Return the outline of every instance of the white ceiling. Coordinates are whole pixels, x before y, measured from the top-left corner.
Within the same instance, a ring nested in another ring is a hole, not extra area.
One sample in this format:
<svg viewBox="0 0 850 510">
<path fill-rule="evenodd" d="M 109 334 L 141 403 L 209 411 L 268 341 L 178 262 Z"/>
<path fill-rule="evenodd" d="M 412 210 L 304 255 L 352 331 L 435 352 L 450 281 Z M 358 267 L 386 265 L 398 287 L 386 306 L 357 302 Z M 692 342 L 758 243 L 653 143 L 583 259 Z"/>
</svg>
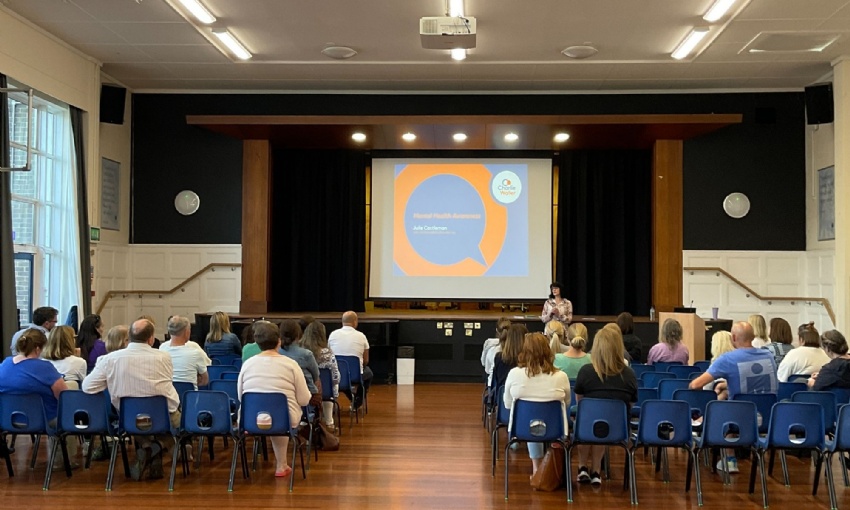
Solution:
<svg viewBox="0 0 850 510">
<path fill-rule="evenodd" d="M 729 15 L 714 25 L 695 57 L 678 62 L 668 55 L 693 26 L 709 25 L 701 17 L 714 0 L 465 0 L 465 15 L 477 17 L 477 45 L 463 62 L 451 61 L 447 51 L 422 49 L 418 32 L 420 17 L 444 15 L 444 0 L 201 0 L 218 19 L 217 26 L 228 27 L 255 56 L 249 62 L 236 62 L 214 47 L 209 27 L 189 22 L 163 0 L 0 0 L 1 5 L 103 63 L 104 72 L 137 92 L 171 90 L 344 91 L 597 91 L 773 89 L 796 90 L 829 76 L 832 61 L 850 53 L 850 0 L 738 0 Z M 838 35 L 837 41 L 821 53 L 750 53 L 742 49 L 761 33 Z M 590 43 L 598 48 L 598 55 L 583 61 L 570 60 L 559 53 L 568 46 Z M 334 61 L 319 53 L 329 44 L 353 47 L 359 54 L 347 61 Z"/>
</svg>

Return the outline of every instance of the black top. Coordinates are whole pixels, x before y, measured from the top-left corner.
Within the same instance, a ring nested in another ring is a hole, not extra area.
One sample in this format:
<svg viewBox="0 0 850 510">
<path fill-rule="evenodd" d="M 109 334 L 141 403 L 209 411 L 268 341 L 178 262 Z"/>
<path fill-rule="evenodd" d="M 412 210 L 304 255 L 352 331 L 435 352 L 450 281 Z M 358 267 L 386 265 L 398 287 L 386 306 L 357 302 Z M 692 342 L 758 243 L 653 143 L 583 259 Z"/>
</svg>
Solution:
<svg viewBox="0 0 850 510">
<path fill-rule="evenodd" d="M 516 367 L 516 364 L 509 364 L 502 361 L 501 353 L 497 353 L 494 358 L 493 379 L 493 387 L 497 388 L 503 386 L 504 386 L 506 379 L 510 370 Z"/>
<path fill-rule="evenodd" d="M 592 364 L 587 364 L 580 368 L 573 391 L 582 397 L 621 400 L 628 405 L 637 402 L 637 381 L 633 370 L 628 366 L 620 375 L 610 376 L 601 381 Z"/>
<path fill-rule="evenodd" d="M 820 391 L 827 390 L 831 388 L 850 388 L 850 359 L 842 358 L 836 358 L 827 363 L 820 369 L 812 389 L 816 391 Z"/>
<path fill-rule="evenodd" d="M 623 336 L 624 348 L 634 362 L 643 362 L 645 361 L 642 356 L 642 342 L 640 338 L 633 334 L 627 334 Z"/>
</svg>

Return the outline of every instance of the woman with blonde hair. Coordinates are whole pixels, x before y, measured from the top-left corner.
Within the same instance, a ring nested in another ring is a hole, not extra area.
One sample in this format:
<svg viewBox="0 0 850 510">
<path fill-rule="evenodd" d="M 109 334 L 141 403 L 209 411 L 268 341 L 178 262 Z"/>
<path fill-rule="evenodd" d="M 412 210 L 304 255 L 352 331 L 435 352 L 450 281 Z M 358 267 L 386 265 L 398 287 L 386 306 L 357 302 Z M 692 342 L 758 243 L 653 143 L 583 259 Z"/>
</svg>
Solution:
<svg viewBox="0 0 850 510">
<path fill-rule="evenodd" d="M 575 323 L 568 328 L 567 335 L 569 346 L 567 352 L 555 354 L 554 364 L 557 368 L 566 373 L 569 379 L 574 380 L 577 376 L 580 369 L 585 365 L 591 362 L 590 355 L 585 351 L 587 343 L 586 335 L 587 331 L 583 324 L 579 323 Z M 583 334 L 578 333 L 583 330 Z"/>
<path fill-rule="evenodd" d="M 596 333 L 591 354 L 591 363 L 582 367 L 579 371 L 574 389 L 577 401 L 585 397 L 621 400 L 628 409 L 637 401 L 637 381 L 634 373 L 624 358 L 624 346 L 622 336 L 618 326 L 604 327 Z M 600 474 L 602 458 L 605 452 L 605 446 L 578 445 L 579 469 L 577 479 L 579 483 L 591 483 L 598 486 L 602 483 Z"/>
<path fill-rule="evenodd" d="M 550 343 L 550 347 L 554 354 L 565 352 L 569 346 L 566 342 L 566 329 L 559 321 L 551 321 L 545 324 L 544 333 Z"/>
<path fill-rule="evenodd" d="M 496 353 L 500 352 L 505 339 L 506 334 L 511 325 L 510 320 L 506 317 L 501 317 L 496 324 L 496 337 L 485 340 L 482 350 L 481 362 L 487 376 L 488 387 L 492 381 L 492 375 Z"/>
<path fill-rule="evenodd" d="M 127 326 L 123 325 L 113 326 L 107 333 L 106 346 L 107 354 L 127 347 L 129 340 L 129 330 Z"/>
<path fill-rule="evenodd" d="M 712 336 L 711 345 L 712 362 L 718 358 L 722 354 L 734 350 L 735 348 L 732 342 L 731 332 L 727 331 L 718 331 Z"/>
<path fill-rule="evenodd" d="M 224 311 L 217 311 L 210 317 L 210 330 L 206 337 L 205 342 L 204 349 L 209 357 L 224 355 L 242 355 L 242 346 L 237 336 L 230 331 L 230 323 L 229 316 Z"/>
<path fill-rule="evenodd" d="M 647 357 L 647 364 L 651 365 L 656 362 L 680 362 L 686 366 L 689 362 L 689 350 L 681 341 L 683 333 L 680 323 L 674 319 L 667 319 L 663 324 L 659 336 L 659 341 L 650 350 Z"/>
<path fill-rule="evenodd" d="M 71 389 L 78 389 L 87 373 L 87 365 L 84 359 L 76 355 L 74 332 L 70 326 L 55 326 L 49 333 L 42 358 L 50 362 L 62 376 Z"/>
<path fill-rule="evenodd" d="M 767 331 L 767 327 L 765 319 L 761 314 L 754 314 L 749 316 L 747 322 L 752 326 L 755 337 L 752 342 L 752 347 L 757 348 L 762 348 L 769 344 L 772 341 L 768 338 Z"/>
<path fill-rule="evenodd" d="M 566 432 L 566 407 L 570 400 L 570 383 L 566 375 L 553 365 L 554 356 L 546 336 L 540 333 L 530 333 L 525 335 L 517 366 L 510 371 L 505 382 L 504 399 L 504 404 L 507 409 L 511 409 L 515 401 L 519 399 L 537 402 L 543 402 L 555 400 L 560 401 L 562 406 L 564 428 Z M 532 463 L 532 476 L 537 470 L 544 455 L 544 444 L 529 442 L 527 446 Z"/>
</svg>

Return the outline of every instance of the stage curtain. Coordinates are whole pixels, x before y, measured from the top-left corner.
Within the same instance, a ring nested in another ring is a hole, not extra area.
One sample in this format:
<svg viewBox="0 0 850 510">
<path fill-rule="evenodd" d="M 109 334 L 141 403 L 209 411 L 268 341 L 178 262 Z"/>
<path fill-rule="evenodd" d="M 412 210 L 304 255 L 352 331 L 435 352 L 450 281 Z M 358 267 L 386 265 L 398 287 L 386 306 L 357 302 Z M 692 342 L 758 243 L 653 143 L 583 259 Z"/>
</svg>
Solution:
<svg viewBox="0 0 850 510">
<path fill-rule="evenodd" d="M 567 297 L 572 301 L 575 321 L 583 315 L 615 315 L 626 310 L 634 315 L 648 315 L 651 297 L 651 152 L 635 150 L 563 151 L 556 161 L 560 168 L 558 193 L 559 201 L 556 279 L 565 285 Z"/>
<path fill-rule="evenodd" d="M 273 153 L 272 214 L 271 228 L 270 309 L 278 312 L 301 311 L 363 311 L 365 290 L 365 216 L 366 156 L 360 151 L 322 150 L 288 150 L 276 149 Z"/>
<path fill-rule="evenodd" d="M 82 298 L 79 309 L 79 316 L 84 317 L 92 312 L 91 297 L 91 279 L 90 230 L 88 218 L 87 175 L 86 162 L 84 150 L 84 112 L 77 107 L 71 106 L 70 111 L 71 127 L 73 139 L 75 164 L 76 168 L 75 178 L 76 182 L 76 201 L 77 221 L 79 236 L 79 261 L 80 291 Z"/>
</svg>

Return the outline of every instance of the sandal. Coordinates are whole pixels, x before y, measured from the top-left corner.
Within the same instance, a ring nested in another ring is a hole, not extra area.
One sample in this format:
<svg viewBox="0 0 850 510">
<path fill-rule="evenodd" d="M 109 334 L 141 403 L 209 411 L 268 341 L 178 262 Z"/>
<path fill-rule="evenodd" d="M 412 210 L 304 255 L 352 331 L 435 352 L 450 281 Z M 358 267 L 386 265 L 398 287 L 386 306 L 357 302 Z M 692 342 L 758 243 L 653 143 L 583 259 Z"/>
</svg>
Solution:
<svg viewBox="0 0 850 510">
<path fill-rule="evenodd" d="M 275 477 L 280 478 L 284 478 L 289 476 L 292 472 L 292 468 L 288 466 L 284 469 L 284 470 L 275 472 Z"/>
</svg>

